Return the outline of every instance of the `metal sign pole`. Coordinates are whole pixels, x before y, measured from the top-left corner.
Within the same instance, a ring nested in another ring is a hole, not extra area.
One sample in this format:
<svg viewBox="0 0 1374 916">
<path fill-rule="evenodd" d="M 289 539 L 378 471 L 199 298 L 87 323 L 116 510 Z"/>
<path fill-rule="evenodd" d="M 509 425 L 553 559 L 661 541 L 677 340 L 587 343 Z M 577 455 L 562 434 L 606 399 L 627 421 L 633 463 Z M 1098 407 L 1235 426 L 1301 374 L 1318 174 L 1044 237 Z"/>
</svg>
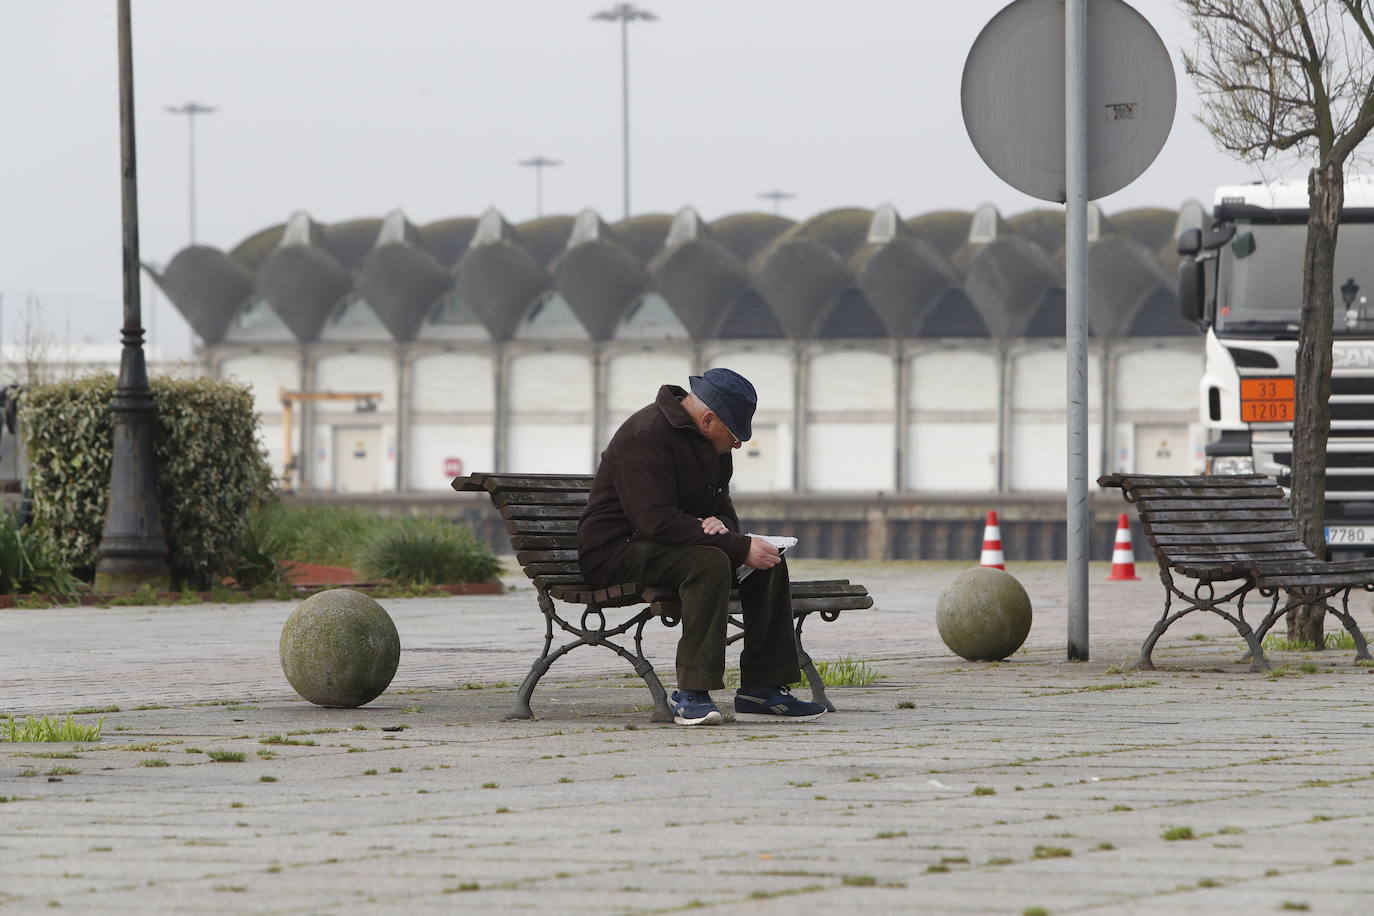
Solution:
<svg viewBox="0 0 1374 916">
<path fill-rule="evenodd" d="M 1088 546 L 1090 519 L 1088 508 L 1088 332 L 1087 309 L 1088 267 L 1087 230 L 1088 175 L 1087 160 L 1087 0 L 1065 0 L 1066 288 L 1067 465 L 1067 606 L 1068 610 L 1067 657 L 1069 661 L 1085 661 L 1089 659 Z"/>
</svg>

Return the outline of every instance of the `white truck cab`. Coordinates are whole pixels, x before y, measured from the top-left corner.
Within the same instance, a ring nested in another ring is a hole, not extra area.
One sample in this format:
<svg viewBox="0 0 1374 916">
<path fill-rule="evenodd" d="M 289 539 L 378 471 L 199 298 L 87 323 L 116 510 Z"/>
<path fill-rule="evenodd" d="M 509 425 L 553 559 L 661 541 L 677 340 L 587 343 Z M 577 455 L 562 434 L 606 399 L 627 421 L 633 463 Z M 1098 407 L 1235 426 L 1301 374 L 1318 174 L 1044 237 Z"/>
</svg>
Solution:
<svg viewBox="0 0 1374 916">
<path fill-rule="evenodd" d="M 1208 474 L 1273 474 L 1285 488 L 1291 481 L 1295 362 L 1302 300 L 1302 273 L 1309 202 L 1305 180 L 1218 187 L 1210 223 L 1179 235 L 1179 294 L 1184 316 L 1205 328 L 1205 368 L 1200 384 L 1200 418 L 1210 435 L 1206 450 Z M 1335 259 L 1332 392 L 1326 492 L 1326 537 L 1333 558 L 1374 554 L 1374 301 L 1374 181 L 1352 178 L 1347 180 Z"/>
</svg>

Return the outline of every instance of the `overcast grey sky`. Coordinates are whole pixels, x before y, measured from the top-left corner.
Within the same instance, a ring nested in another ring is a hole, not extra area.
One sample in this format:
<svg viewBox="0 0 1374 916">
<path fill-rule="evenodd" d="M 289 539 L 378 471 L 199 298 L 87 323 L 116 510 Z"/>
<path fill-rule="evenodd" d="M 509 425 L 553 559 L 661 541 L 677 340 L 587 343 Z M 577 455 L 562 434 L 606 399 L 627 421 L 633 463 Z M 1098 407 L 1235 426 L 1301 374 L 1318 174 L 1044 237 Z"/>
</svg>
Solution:
<svg viewBox="0 0 1374 916">
<path fill-rule="evenodd" d="M 588 19 L 606 0 L 133 0 L 142 258 L 164 263 L 187 243 L 187 126 L 164 108 L 192 99 L 220 110 L 197 120 L 198 241 L 225 249 L 302 208 L 325 223 L 401 209 L 416 223 L 499 208 L 514 223 L 534 216 L 533 174 L 515 161 L 539 153 L 564 161 L 545 175 L 545 213 L 594 207 L 611 221 L 621 218 L 619 26 Z M 774 187 L 797 193 L 782 213 L 800 219 L 837 207 L 894 203 L 904 215 L 993 201 L 1007 215 L 1044 205 L 1005 186 L 980 160 L 964 132 L 958 92 L 967 49 L 1004 0 L 641 0 L 660 20 L 630 27 L 634 212 L 670 212 L 692 204 L 707 218 L 773 206 L 756 195 Z M 121 301 L 115 0 L 20 0 L 0 6 L 0 81 L 5 139 L 0 194 L 0 272 L 5 340 L 15 338 L 25 297 L 39 297 L 46 327 L 73 339 L 117 343 Z M 1193 117 L 1197 101 L 1180 62 L 1191 33 L 1173 0 L 1134 0 L 1175 56 L 1180 106 L 1169 143 L 1141 180 L 1100 202 L 1105 211 L 1210 199 L 1215 185 L 1254 179 L 1254 171 L 1218 152 Z M 156 340 L 170 356 L 190 353 L 190 333 L 169 303 L 157 303 Z"/>
</svg>

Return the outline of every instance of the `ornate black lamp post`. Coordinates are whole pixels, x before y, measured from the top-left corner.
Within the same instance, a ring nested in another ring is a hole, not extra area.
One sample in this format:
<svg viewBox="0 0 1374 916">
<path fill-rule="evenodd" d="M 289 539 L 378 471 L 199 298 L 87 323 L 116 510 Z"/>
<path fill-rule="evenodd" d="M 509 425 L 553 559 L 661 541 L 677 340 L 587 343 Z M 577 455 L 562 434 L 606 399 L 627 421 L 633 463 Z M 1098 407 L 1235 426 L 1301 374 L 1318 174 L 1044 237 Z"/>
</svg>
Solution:
<svg viewBox="0 0 1374 916">
<path fill-rule="evenodd" d="M 139 271 L 139 250 L 132 61 L 130 25 L 130 0 L 117 0 L 121 151 L 124 319 L 121 364 L 114 402 L 113 455 L 110 493 L 95 579 L 97 592 L 130 592 L 145 584 L 162 589 L 169 587 L 169 569 L 157 493 L 153 453 L 154 411 L 142 343 Z"/>
</svg>

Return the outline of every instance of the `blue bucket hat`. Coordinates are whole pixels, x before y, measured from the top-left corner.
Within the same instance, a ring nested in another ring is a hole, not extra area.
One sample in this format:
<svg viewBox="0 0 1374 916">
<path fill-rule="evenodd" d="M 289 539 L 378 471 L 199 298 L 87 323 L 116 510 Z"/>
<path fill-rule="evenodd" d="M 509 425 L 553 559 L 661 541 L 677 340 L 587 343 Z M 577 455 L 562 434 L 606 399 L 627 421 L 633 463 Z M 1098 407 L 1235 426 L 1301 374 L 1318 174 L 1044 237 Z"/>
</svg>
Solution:
<svg viewBox="0 0 1374 916">
<path fill-rule="evenodd" d="M 691 391 L 716 414 L 734 436 L 741 441 L 749 441 L 752 437 L 752 420 L 757 404 L 757 396 L 753 385 L 745 378 L 732 370 L 724 368 L 712 368 L 700 376 L 691 376 L 689 380 Z"/>
</svg>

